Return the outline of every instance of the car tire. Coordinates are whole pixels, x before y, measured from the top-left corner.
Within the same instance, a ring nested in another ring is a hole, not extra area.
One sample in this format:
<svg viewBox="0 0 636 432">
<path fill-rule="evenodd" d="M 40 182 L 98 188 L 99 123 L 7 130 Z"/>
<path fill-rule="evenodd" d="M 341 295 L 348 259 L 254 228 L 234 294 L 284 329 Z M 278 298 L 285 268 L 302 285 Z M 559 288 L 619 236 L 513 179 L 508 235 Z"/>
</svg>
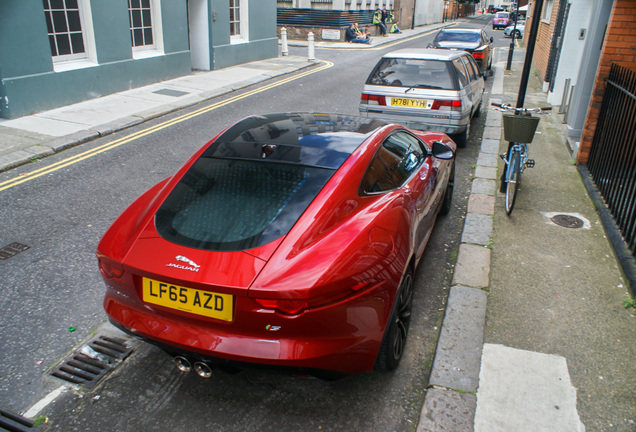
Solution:
<svg viewBox="0 0 636 432">
<path fill-rule="evenodd" d="M 482 96 L 482 100 L 479 105 L 475 111 L 473 115 L 473 117 L 480 117 L 482 112 L 483 101 L 483 97 Z"/>
<path fill-rule="evenodd" d="M 375 369 L 386 371 L 394 370 L 398 366 L 403 355 L 408 333 L 410 322 L 413 299 L 413 268 L 409 266 L 403 278 L 395 298 L 391 316 L 376 360 Z"/>
<path fill-rule="evenodd" d="M 438 215 L 445 216 L 449 214 L 452 206 L 452 201 L 454 190 L 455 169 L 455 165 L 453 161 L 453 164 L 446 189 L 444 193 L 444 199 Z"/>
<path fill-rule="evenodd" d="M 468 125 L 465 131 L 462 132 L 457 134 L 453 134 L 452 137 L 453 141 L 456 143 L 458 148 L 465 148 L 467 145 L 469 133 L 469 125 Z"/>
<path fill-rule="evenodd" d="M 522 37 L 521 34 L 520 30 L 515 30 L 514 33 L 514 38 L 519 39 Z"/>
</svg>

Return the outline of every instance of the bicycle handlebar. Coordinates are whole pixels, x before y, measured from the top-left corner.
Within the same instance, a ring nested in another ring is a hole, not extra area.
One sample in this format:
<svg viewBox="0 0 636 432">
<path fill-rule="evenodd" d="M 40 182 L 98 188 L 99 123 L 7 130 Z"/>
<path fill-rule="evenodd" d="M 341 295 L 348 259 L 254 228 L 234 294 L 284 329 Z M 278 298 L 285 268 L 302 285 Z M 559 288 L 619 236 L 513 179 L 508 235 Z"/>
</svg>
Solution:
<svg viewBox="0 0 636 432">
<path fill-rule="evenodd" d="M 498 103 L 491 102 L 491 105 L 499 108 L 503 110 L 513 111 L 516 113 L 535 113 L 540 114 L 544 111 L 552 110 L 552 107 L 528 108 L 515 108 L 508 104 Z"/>
</svg>

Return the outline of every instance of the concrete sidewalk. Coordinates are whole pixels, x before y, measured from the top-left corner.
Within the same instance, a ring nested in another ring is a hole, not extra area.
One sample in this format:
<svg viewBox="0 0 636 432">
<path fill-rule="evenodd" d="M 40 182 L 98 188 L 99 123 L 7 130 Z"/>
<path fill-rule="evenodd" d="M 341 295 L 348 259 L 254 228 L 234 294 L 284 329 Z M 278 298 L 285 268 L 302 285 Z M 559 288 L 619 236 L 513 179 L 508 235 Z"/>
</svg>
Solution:
<svg viewBox="0 0 636 432">
<path fill-rule="evenodd" d="M 625 308 L 621 299 L 628 297 L 628 287 L 603 227 L 565 143 L 565 131 L 561 116 L 554 110 L 543 116 L 529 151 L 537 166 L 525 171 L 515 207 L 510 217 L 506 216 L 498 179 L 504 164 L 497 155 L 507 150 L 503 137 L 501 112 L 483 107 L 487 115 L 485 133 L 476 144 L 480 146 L 457 263 L 418 431 L 617 431 L 634 432 L 636 427 L 636 322 L 633 311 Z M 498 50 L 491 99 L 515 105 L 525 53 L 517 48 L 511 71 L 505 71 L 507 49 Z M 531 73 L 525 107 L 547 106 L 537 76 Z M 559 215 L 581 220 L 581 228 L 558 226 Z"/>
</svg>

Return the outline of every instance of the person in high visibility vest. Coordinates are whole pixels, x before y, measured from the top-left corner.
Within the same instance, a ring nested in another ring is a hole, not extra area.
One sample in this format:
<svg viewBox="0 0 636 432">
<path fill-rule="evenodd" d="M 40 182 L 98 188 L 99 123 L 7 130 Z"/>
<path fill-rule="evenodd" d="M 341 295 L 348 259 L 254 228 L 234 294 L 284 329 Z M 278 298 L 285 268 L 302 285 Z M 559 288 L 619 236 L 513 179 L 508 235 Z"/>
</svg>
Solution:
<svg viewBox="0 0 636 432">
<path fill-rule="evenodd" d="M 387 29 L 385 24 L 384 24 L 382 19 L 383 15 L 382 11 L 379 7 L 374 14 L 372 22 L 373 24 L 378 26 L 380 30 L 381 35 L 386 37 L 387 35 Z"/>
<path fill-rule="evenodd" d="M 395 16 L 393 12 L 394 11 L 389 11 L 388 14 L 388 18 L 390 26 L 389 31 L 391 33 L 401 33 L 401 31 L 397 25 L 398 21 L 395 20 Z"/>
</svg>

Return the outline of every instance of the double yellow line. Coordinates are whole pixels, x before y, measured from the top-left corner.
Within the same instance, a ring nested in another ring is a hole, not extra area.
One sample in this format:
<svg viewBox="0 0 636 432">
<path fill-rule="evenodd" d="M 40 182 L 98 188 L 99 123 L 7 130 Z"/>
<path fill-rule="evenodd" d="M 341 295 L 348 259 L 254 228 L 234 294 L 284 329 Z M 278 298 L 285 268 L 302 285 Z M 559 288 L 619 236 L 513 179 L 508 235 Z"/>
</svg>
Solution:
<svg viewBox="0 0 636 432">
<path fill-rule="evenodd" d="M 320 66 L 291 76 L 275 82 L 227 99 L 156 125 L 115 140 L 44 167 L 8 180 L 0 182 L 0 192 L 74 164 L 92 157 L 163 129 L 222 107 L 232 103 L 268 90 L 329 68 L 333 66 L 332 62 L 321 60 Z"/>
</svg>

